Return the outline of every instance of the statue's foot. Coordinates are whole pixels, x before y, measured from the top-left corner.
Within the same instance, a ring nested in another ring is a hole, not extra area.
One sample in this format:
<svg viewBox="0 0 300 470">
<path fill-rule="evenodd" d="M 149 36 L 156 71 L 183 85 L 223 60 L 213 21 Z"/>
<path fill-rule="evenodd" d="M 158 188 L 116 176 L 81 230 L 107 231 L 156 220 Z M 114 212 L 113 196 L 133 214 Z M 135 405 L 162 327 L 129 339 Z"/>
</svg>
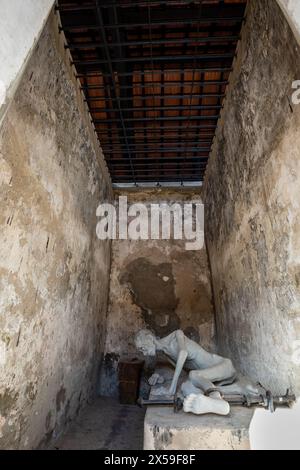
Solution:
<svg viewBox="0 0 300 470">
<path fill-rule="evenodd" d="M 192 394 L 185 398 L 184 403 L 184 407 L 183 405 L 184 412 L 191 413 L 199 415 L 204 414 L 211 413 L 225 416 L 229 414 L 230 410 L 229 404 L 225 401 L 221 399 L 216 399 L 212 398 L 199 394 Z"/>
</svg>

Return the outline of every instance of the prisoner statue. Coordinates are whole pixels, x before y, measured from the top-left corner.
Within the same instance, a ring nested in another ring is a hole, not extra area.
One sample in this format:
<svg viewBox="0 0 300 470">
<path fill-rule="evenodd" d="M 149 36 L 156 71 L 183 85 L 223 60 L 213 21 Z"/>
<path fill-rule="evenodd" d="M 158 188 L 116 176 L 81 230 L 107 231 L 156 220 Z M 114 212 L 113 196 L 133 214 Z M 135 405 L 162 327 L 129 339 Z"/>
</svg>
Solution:
<svg viewBox="0 0 300 470">
<path fill-rule="evenodd" d="M 225 388 L 231 392 L 240 392 L 246 390 L 238 386 L 234 387 L 229 385 L 234 384 L 236 377 L 236 371 L 231 360 L 206 351 L 199 344 L 185 336 L 181 330 L 177 330 L 166 337 L 159 339 L 150 330 L 142 330 L 135 336 L 135 344 L 138 350 L 142 352 L 145 356 L 155 356 L 157 351 L 163 352 L 174 366 L 175 370 L 170 388 L 160 387 L 156 393 L 171 396 L 176 394 L 178 382 L 183 368 L 189 371 L 188 380 L 182 384 L 181 391 L 184 397 L 184 411 L 196 414 L 201 414 L 212 413 L 222 415 L 227 415 L 230 411 L 230 405 L 222 398 L 222 394 L 219 390 Z M 163 382 L 165 380 L 158 374 L 153 374 L 149 381 L 150 385 L 155 385 Z M 251 390 L 251 386 L 246 386 L 247 391 L 255 393 L 258 390 Z"/>
</svg>

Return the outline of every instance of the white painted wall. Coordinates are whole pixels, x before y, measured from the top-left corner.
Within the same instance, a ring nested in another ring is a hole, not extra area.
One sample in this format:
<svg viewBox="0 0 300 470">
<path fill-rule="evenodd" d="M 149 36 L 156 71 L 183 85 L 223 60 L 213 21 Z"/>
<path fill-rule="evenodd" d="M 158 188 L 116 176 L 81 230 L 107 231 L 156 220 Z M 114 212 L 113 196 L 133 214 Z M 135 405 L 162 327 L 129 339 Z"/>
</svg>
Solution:
<svg viewBox="0 0 300 470">
<path fill-rule="evenodd" d="M 282 9 L 292 29 L 299 44 L 300 44 L 300 1 L 298 0 L 277 0 L 278 3 Z"/>
<path fill-rule="evenodd" d="M 0 0 L 0 94 L 0 123 L 8 106 L 9 102 L 13 96 L 21 76 L 31 52 L 42 30 L 47 19 L 54 0 Z"/>
<path fill-rule="evenodd" d="M 285 408 L 277 409 L 275 413 L 272 414 L 266 410 L 260 409 L 255 410 L 254 416 L 250 428 L 250 434 L 251 450 L 300 450 L 300 401 L 298 400 L 297 404 L 291 409 Z"/>
</svg>

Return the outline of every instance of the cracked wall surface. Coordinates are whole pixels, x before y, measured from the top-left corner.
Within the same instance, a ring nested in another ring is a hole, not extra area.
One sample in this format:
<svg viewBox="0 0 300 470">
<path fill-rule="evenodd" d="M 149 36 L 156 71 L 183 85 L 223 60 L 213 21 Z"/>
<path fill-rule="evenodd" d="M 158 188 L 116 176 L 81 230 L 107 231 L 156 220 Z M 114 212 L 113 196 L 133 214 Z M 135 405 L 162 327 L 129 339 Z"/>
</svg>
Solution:
<svg viewBox="0 0 300 470">
<path fill-rule="evenodd" d="M 205 248 L 198 251 L 187 251 L 183 240 L 149 240 L 145 241 L 117 240 L 112 243 L 112 262 L 106 345 L 101 380 L 101 394 L 118 396 L 117 368 L 120 358 L 138 354 L 134 345 L 134 336 L 141 328 L 149 328 L 160 338 L 180 328 L 190 337 L 209 349 L 214 349 L 214 320 L 212 300 L 210 272 Z M 155 190 L 141 190 L 136 192 L 120 193 L 128 196 L 128 204 L 143 203 L 150 207 L 151 203 L 159 204 L 164 203 L 170 204 L 197 201 L 201 201 L 201 194 L 193 191 Z"/>
<path fill-rule="evenodd" d="M 292 387 L 298 394 L 300 390 L 300 371 L 295 342 L 300 339 L 300 244 L 299 186 L 300 166 L 299 152 L 300 144 L 300 106 L 292 103 L 292 82 L 300 78 L 299 46 L 279 6 L 273 0 L 249 1 L 247 20 L 243 30 L 222 116 L 217 132 L 205 179 L 203 196 L 206 207 L 206 234 L 211 263 L 217 321 L 217 333 L 220 352 L 231 357 L 237 367 L 276 392 L 284 392 L 287 387 Z"/>
<path fill-rule="evenodd" d="M 0 130 L 0 219 L 1 223 L 0 242 L 0 449 L 29 449 L 47 446 L 95 393 L 104 340 L 110 263 L 110 242 L 99 241 L 96 237 L 96 208 L 101 201 L 109 201 L 112 195 L 111 186 L 94 133 L 88 124 L 88 116 L 84 114 L 84 104 L 68 63 L 62 37 L 58 36 L 58 26 L 53 13 L 47 24 L 28 64 L 16 94 Z"/>
</svg>

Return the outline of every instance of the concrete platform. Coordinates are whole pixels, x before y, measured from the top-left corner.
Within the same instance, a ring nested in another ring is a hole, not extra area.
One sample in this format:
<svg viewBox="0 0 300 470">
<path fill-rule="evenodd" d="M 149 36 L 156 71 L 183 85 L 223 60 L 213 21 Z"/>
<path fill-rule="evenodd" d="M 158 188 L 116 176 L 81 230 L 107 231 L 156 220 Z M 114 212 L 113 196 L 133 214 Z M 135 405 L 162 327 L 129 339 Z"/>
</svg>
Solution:
<svg viewBox="0 0 300 470">
<path fill-rule="evenodd" d="M 225 417 L 213 415 L 206 415 L 198 416 L 181 412 L 175 414 L 172 408 L 166 407 L 148 407 L 145 418 L 144 429 L 144 450 L 250 450 L 250 445 L 249 430 L 254 411 L 243 407 L 231 407 L 231 411 L 230 415 Z"/>
<path fill-rule="evenodd" d="M 212 414 L 202 415 L 199 416 L 181 411 L 175 414 L 172 407 L 156 406 L 152 406 L 147 408 L 144 425 L 144 450 L 250 450 L 250 444 L 249 429 L 254 413 L 254 409 L 232 406 L 230 415 L 224 417 Z M 167 365 L 162 365 L 156 368 L 157 373 L 165 378 L 164 386 L 169 388 L 173 376 L 174 370 Z M 182 382 L 188 378 L 184 371 L 180 378 L 178 388 L 179 389 Z M 150 398 L 157 398 L 153 394 L 157 386 L 153 386 L 151 391 Z"/>
</svg>

